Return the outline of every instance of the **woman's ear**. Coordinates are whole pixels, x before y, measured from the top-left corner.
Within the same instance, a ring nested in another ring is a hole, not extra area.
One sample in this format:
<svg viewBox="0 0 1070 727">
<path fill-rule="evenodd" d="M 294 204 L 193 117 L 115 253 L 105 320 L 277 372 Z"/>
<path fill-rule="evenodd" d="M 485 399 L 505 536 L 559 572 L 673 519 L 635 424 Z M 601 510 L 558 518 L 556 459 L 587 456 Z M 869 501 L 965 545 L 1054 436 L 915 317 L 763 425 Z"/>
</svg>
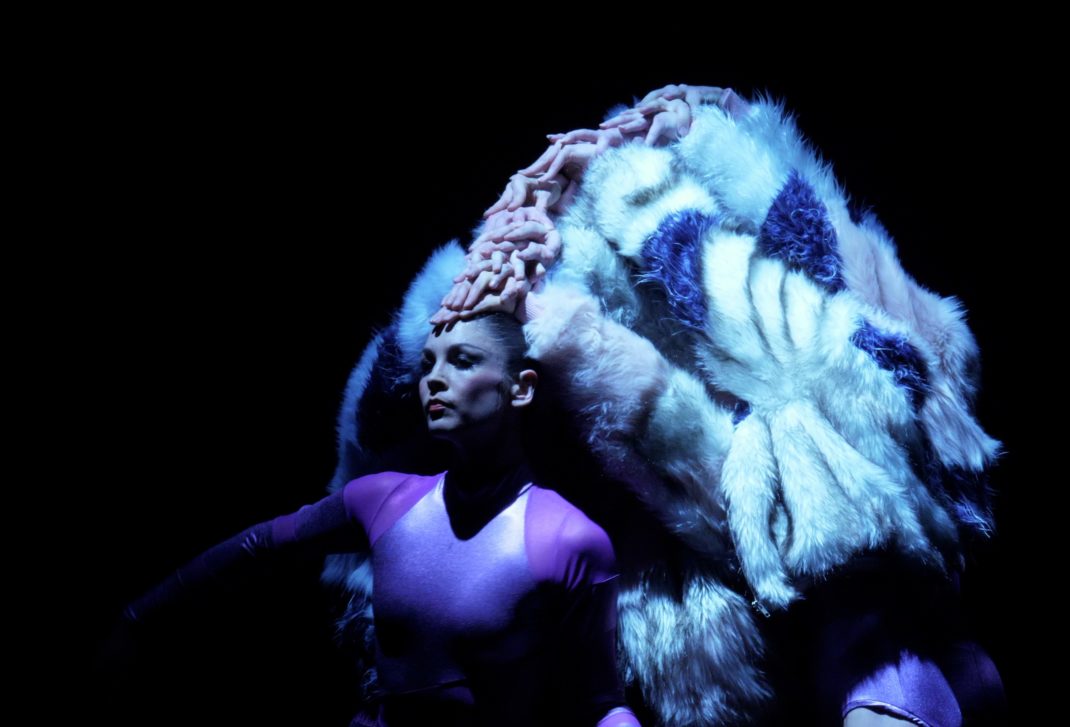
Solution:
<svg viewBox="0 0 1070 727">
<path fill-rule="evenodd" d="M 517 376 L 517 382 L 511 385 L 511 405 L 515 407 L 520 407 L 529 405 L 533 399 L 538 379 L 536 371 L 532 369 L 524 369 Z"/>
</svg>

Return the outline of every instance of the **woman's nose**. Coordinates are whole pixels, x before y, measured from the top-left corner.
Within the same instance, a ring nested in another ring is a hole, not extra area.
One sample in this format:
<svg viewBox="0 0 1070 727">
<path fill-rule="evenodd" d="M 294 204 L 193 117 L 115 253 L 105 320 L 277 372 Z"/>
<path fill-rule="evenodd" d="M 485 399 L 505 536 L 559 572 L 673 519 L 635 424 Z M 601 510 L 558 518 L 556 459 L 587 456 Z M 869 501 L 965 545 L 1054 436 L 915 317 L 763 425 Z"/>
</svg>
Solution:
<svg viewBox="0 0 1070 727">
<path fill-rule="evenodd" d="M 442 373 L 441 364 L 436 363 L 425 375 L 425 382 L 431 392 L 441 391 L 447 388 L 447 384 Z"/>
</svg>

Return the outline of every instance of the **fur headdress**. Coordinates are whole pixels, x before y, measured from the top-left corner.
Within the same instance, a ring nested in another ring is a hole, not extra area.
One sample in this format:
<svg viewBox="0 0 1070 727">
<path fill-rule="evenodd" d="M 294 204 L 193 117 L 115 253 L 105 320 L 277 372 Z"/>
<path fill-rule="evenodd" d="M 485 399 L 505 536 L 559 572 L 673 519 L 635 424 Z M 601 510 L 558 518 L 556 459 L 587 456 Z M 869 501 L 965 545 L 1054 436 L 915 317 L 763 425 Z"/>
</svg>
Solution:
<svg viewBox="0 0 1070 727">
<path fill-rule="evenodd" d="M 633 143 L 608 151 L 590 163 L 579 194 L 557 223 L 563 242 L 561 258 L 547 274 L 545 313 L 525 325 L 532 355 L 554 374 L 557 399 L 600 476 L 586 483 L 592 502 L 603 496 L 590 488 L 622 488 L 635 503 L 647 543 L 661 542 L 659 555 L 623 548 L 619 619 L 622 673 L 666 725 L 744 724 L 772 695 L 762 671 L 761 615 L 787 609 L 813 585 L 863 553 L 888 550 L 941 574 L 959 568 L 965 539 L 990 532 L 993 518 L 984 474 L 1000 454 L 1000 444 L 985 433 L 972 415 L 979 353 L 958 300 L 927 291 L 901 268 L 892 239 L 873 214 L 856 214 L 829 167 L 803 139 L 781 103 L 759 97 L 745 114 L 734 118 L 714 105 L 698 108 L 689 135 L 665 148 Z M 464 249 L 453 240 L 435 252 L 415 279 L 391 325 L 373 338 L 350 377 L 339 421 L 339 464 L 330 490 L 374 469 L 422 422 L 410 405 L 418 358 L 432 316 L 464 262 Z M 350 603 L 342 628 L 369 639 L 371 571 L 363 555 L 331 556 L 322 578 L 345 589 Z M 377 416 L 374 433 L 360 424 Z"/>
</svg>

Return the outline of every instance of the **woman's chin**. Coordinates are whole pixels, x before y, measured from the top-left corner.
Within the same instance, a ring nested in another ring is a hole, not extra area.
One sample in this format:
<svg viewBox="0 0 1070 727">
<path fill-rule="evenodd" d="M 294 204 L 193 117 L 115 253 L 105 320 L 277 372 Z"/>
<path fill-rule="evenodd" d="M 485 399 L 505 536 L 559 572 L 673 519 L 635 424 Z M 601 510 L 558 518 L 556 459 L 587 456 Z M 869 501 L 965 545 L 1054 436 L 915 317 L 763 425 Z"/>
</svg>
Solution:
<svg viewBox="0 0 1070 727">
<path fill-rule="evenodd" d="M 428 423 L 428 436 L 435 439 L 448 441 L 454 443 L 459 442 L 461 438 L 455 428 L 446 424 L 433 421 Z"/>
<path fill-rule="evenodd" d="M 481 449 L 480 442 L 483 437 L 472 431 L 449 426 L 436 427 L 434 422 L 429 423 L 428 432 L 429 437 L 439 441 L 447 442 L 460 451 L 473 451 Z"/>
</svg>

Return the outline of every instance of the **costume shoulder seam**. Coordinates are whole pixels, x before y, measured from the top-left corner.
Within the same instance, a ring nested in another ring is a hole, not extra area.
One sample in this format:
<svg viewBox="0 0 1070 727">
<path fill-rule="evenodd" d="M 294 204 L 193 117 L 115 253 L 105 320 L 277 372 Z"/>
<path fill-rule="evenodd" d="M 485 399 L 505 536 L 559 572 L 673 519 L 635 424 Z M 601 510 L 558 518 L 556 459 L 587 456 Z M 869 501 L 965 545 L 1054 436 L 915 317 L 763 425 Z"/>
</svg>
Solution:
<svg viewBox="0 0 1070 727">
<path fill-rule="evenodd" d="M 404 484 L 414 478 L 438 477 L 442 475 L 425 476 L 393 471 L 383 471 L 369 474 L 351 480 L 346 486 L 346 490 L 354 483 L 367 478 L 381 478 L 387 480 L 388 484 L 382 488 L 376 488 L 379 501 L 375 506 L 375 510 L 368 519 L 366 526 L 369 535 L 373 529 L 384 507 Z M 355 517 L 359 517 L 354 509 L 349 512 Z M 348 497 L 346 499 L 348 511 Z"/>
</svg>

